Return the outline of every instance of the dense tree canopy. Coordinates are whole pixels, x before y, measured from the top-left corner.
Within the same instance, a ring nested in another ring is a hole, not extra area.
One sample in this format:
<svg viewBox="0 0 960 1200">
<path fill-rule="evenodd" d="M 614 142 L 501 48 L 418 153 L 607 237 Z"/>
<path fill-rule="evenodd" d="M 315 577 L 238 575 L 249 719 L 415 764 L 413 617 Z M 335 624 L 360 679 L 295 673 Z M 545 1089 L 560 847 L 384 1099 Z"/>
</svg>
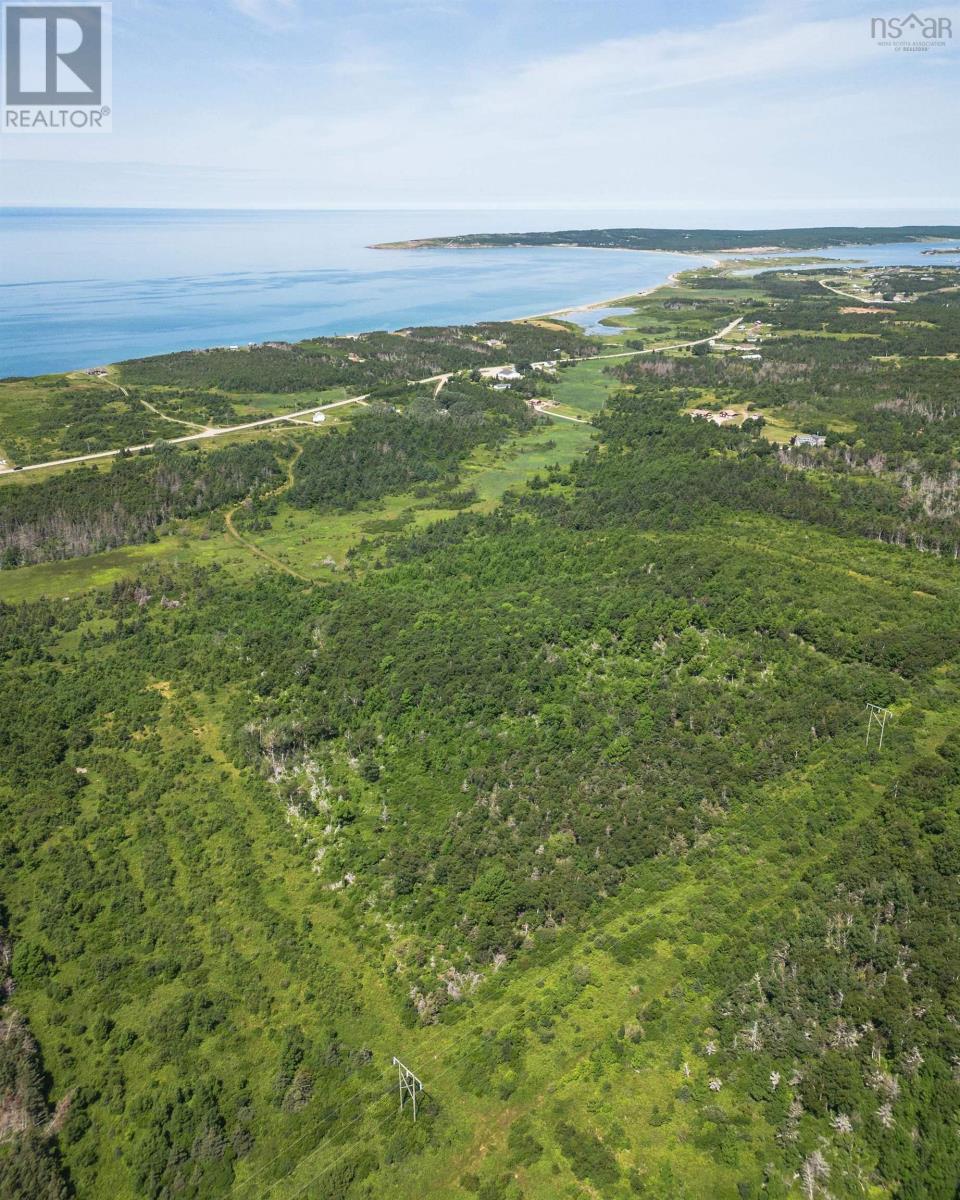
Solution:
<svg viewBox="0 0 960 1200">
<path fill-rule="evenodd" d="M 372 530 L 349 576 L 320 588 L 268 564 L 248 577 L 215 567 L 159 566 L 72 599 L 0 606 L 0 889 L 0 1189 L 14 1196 L 217 1197 L 227 1195 L 570 1197 L 954 1197 L 959 1173 L 960 747 L 956 364 L 957 311 L 950 292 L 927 290 L 892 315 L 853 313 L 815 281 L 781 272 L 644 300 L 637 322 L 760 321 L 761 360 L 719 347 L 610 361 L 592 450 L 491 505 L 434 524 Z M 289 469 L 294 512 L 344 513 L 410 487 L 460 487 L 464 460 L 539 423 L 522 389 L 502 392 L 464 374 L 440 388 L 380 378 L 367 411 L 330 433 L 310 433 Z M 120 537 L 148 536 L 161 520 L 272 492 L 283 473 L 275 449 L 255 443 L 209 452 L 167 451 L 4 491 L 8 524 L 47 537 L 100 538 L 109 513 Z M 392 1056 L 411 1050 L 427 1084 L 416 1126 L 397 1111 Z M 890 710 L 883 748 L 865 739 L 867 703 Z M 769 439 L 773 427 L 824 433 L 823 445 Z M 690 416 L 735 406 L 736 421 Z"/>
</svg>

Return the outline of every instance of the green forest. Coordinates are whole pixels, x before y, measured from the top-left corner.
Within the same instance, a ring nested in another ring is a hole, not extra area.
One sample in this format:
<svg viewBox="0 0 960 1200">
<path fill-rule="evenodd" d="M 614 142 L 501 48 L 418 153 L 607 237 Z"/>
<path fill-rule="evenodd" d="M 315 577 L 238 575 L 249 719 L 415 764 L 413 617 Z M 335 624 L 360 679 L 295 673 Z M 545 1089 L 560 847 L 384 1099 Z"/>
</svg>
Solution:
<svg viewBox="0 0 960 1200">
<path fill-rule="evenodd" d="M 282 477 L 273 446 L 262 442 L 202 452 L 194 445 L 184 448 L 160 444 L 150 454 L 128 455 L 116 459 L 108 470 L 82 466 L 27 487 L 9 487 L 0 494 L 0 563 L 7 569 L 26 564 L 92 554 L 113 547 L 155 539 L 157 528 L 170 521 L 216 510 L 229 502 L 257 494 Z"/>
<path fill-rule="evenodd" d="M 218 349 L 186 352 L 131 361 L 119 365 L 123 382 L 140 387 L 166 387 L 280 394 L 339 386 L 363 393 L 380 384 L 426 378 L 450 371 L 496 365 L 512 359 L 524 361 L 554 357 L 565 352 L 583 353 L 588 344 L 575 331 L 561 328 L 544 329 L 530 323 L 498 322 L 456 327 L 422 327 L 394 333 L 376 332 L 341 338 L 319 338 L 297 343 L 274 343 L 237 350 Z"/>
<path fill-rule="evenodd" d="M 876 271 L 866 285 L 842 271 L 696 272 L 629 305 L 590 340 L 557 320 L 426 330 L 270 350 L 172 355 L 117 367 L 125 387 L 238 397 L 338 386 L 367 400 L 329 428 L 295 426 L 200 450 L 172 446 L 0 486 L 0 645 L 0 1194 L 6 1199 L 266 1200 L 444 1197 L 462 1200 L 955 1198 L 960 1177 L 960 316 L 955 269 Z M 215 519 L 232 531 L 234 556 L 145 557 L 105 587 L 82 579 L 107 552 L 210 535 Z M 316 559 L 349 527 L 336 569 L 291 568 L 277 546 L 312 539 Z M 28 603 L 6 590 L 70 560 L 71 574 Z M 423 1081 L 416 1108 L 401 1103 L 396 1056 Z M 498 385 L 478 371 L 513 359 L 522 378 Z M 486 479 L 499 470 L 516 481 L 491 500 Z M 530 368 L 562 348 L 566 366 Z M 562 436 L 585 439 L 561 462 Z"/>
</svg>

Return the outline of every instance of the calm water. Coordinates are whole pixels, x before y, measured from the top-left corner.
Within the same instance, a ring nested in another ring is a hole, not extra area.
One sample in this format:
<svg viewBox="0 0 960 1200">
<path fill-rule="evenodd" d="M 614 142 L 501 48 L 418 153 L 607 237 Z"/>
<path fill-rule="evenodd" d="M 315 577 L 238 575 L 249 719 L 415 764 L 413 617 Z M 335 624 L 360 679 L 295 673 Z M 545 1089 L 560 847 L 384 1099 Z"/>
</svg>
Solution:
<svg viewBox="0 0 960 1200">
<path fill-rule="evenodd" d="M 565 319 L 573 321 L 586 333 L 592 335 L 598 335 L 616 333 L 618 330 L 602 323 L 608 317 L 626 316 L 635 311 L 629 307 L 607 305 L 602 308 L 577 311 L 573 311 L 565 315 Z"/>
<path fill-rule="evenodd" d="M 210 211 L 0 210 L 0 375 L 55 371 L 184 348 L 428 324 L 514 317 L 624 294 L 653 285 L 673 271 L 699 260 L 686 255 L 577 250 L 376 251 L 367 248 L 373 242 L 464 231 L 583 226 L 586 214 L 483 212 L 211 212 Z"/>
<path fill-rule="evenodd" d="M 63 370 L 178 349 L 413 325 L 514 317 L 623 295 L 658 283 L 672 272 L 710 259 L 677 254 L 548 249 L 373 251 L 370 242 L 467 231 L 499 231 L 645 224 L 638 214 L 567 212 L 374 212 L 199 212 L 160 210 L 28 210 L 0 209 L 0 376 Z M 941 263 L 955 259 L 921 257 L 916 245 L 834 251 L 832 256 L 866 258 L 870 261 Z"/>
</svg>

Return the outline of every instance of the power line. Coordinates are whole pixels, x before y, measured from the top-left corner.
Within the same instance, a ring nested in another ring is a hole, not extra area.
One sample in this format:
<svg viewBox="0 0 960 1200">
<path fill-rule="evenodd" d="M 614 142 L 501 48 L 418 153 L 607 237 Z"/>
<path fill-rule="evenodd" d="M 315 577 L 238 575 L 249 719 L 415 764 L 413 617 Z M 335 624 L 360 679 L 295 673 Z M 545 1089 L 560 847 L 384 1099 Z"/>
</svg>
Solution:
<svg viewBox="0 0 960 1200">
<path fill-rule="evenodd" d="M 286 1174 L 271 1182 L 261 1196 L 264 1200 L 283 1179 L 303 1165 L 308 1159 L 319 1152 L 323 1143 L 321 1142 L 290 1168 Z M 310 1183 L 314 1182 L 331 1169 L 351 1151 L 351 1147 L 348 1148 L 319 1171 L 316 1175 L 311 1177 L 292 1195 L 291 1200 L 300 1194 Z M 470 1047 L 448 1061 L 447 1066 L 434 1074 L 434 1079 L 441 1078 L 449 1073 L 457 1063 L 468 1056 L 476 1048 Z M 363 1117 L 364 1113 L 360 1112 L 340 1129 L 347 1129 Z M 394 1091 L 396 1085 L 392 1084 L 380 1092 L 378 1098 L 386 1097 Z M 439 1053 L 429 1061 L 435 1061 L 440 1057 Z M 397 1114 L 393 1114 L 388 1120 L 394 1120 Z M 379 1122 L 377 1126 L 382 1127 L 385 1122 Z"/>
<path fill-rule="evenodd" d="M 274 1163 L 311 1134 L 312 1130 L 308 1128 L 261 1165 L 243 1180 L 234 1184 L 231 1189 L 231 1194 L 244 1188 L 260 1176 Z M 331 1115 L 335 1116 L 354 1103 L 362 1103 L 366 1100 L 374 1101 L 390 1094 L 396 1085 L 391 1085 L 385 1090 L 381 1087 L 375 1091 L 371 1089 L 367 1094 L 357 1093 L 349 1097 L 333 1109 Z M 487 1022 L 511 1003 L 505 1000 L 484 1017 Z M 327 1133 L 313 1149 L 309 1150 L 301 1161 L 320 1150 L 323 1141 L 327 1140 L 333 1133 Z M 470 1053 L 470 1048 L 448 1061 L 453 1064 Z M 428 1064 L 436 1062 L 443 1056 L 443 1052 L 439 1051 L 427 1060 Z M 358 1120 L 363 1114 L 359 1113 L 341 1128 L 347 1128 Z M 281 1176 L 269 1184 L 266 1194 L 286 1176 Z M 297 1162 L 286 1174 L 297 1168 Z M 446 1074 L 445 1070 L 439 1074 Z"/>
<path fill-rule="evenodd" d="M 287 1200 L 295 1200 L 310 1186 L 317 1181 L 352 1152 L 353 1147 L 348 1146 L 344 1151 L 316 1173 L 308 1178 L 289 1196 Z M 454 1057 L 445 1068 L 435 1074 L 433 1078 L 440 1078 L 449 1073 L 458 1062 L 472 1052 L 473 1047 Z M 267 1200 L 274 1187 L 281 1182 L 284 1176 L 272 1183 L 260 1200 Z M 313 1154 L 317 1152 L 319 1146 L 304 1157 L 291 1171 L 300 1166 Z M 386 1120 L 395 1121 L 399 1115 L 396 1111 Z M 352 1124 L 364 1114 L 360 1113 L 349 1123 Z M 385 1095 L 394 1090 L 394 1085 L 391 1085 Z M 386 1122 L 379 1122 L 378 1127 L 382 1128 Z M 394 1057 L 394 1063 L 400 1062 Z"/>
<path fill-rule="evenodd" d="M 423 1085 L 421 1080 L 394 1055 L 392 1062 L 398 1069 L 398 1074 L 400 1098 L 400 1110 L 402 1114 L 406 1096 L 409 1095 L 412 1101 L 413 1119 L 415 1123 L 417 1107 L 416 1100 L 418 1091 L 422 1093 Z"/>
<path fill-rule="evenodd" d="M 434 1081 L 448 1075 L 456 1065 L 476 1051 L 476 1047 L 470 1046 L 461 1052 L 452 1056 L 432 1077 Z M 313 1176 L 309 1177 L 288 1199 L 293 1200 L 308 1186 L 334 1167 L 352 1150 L 350 1146 L 339 1155 Z M 292 1172 L 300 1167 L 311 1157 L 319 1152 L 322 1147 L 322 1142 L 310 1151 L 284 1175 L 273 1181 L 261 1195 L 261 1200 L 266 1200 L 276 1186 Z M 502 1010 L 511 1005 L 512 1001 L 506 1000 L 485 1016 L 486 1023 Z M 361 1111 L 341 1128 L 345 1129 L 355 1124 L 364 1115 Z M 444 1052 L 439 1051 L 429 1059 L 428 1063 L 438 1062 Z M 392 1083 L 387 1090 L 380 1092 L 381 1096 L 386 1096 L 395 1090 L 396 1085 Z M 388 1120 L 394 1120 L 397 1114 L 393 1114 Z M 382 1127 L 385 1122 L 379 1122 L 377 1126 Z"/>
<path fill-rule="evenodd" d="M 886 722 L 893 715 L 889 709 L 868 702 L 866 706 L 869 713 L 865 745 L 869 747 L 872 728 L 876 724 L 879 728 L 879 734 L 878 751 L 882 749 L 883 736 Z"/>
<path fill-rule="evenodd" d="M 244 1188 L 293 1147 L 310 1135 L 309 1128 L 253 1172 L 242 1181 L 233 1185 L 232 1191 Z M 320 1142 L 283 1175 L 272 1181 L 261 1195 L 267 1197 L 273 1188 L 310 1157 L 317 1153 L 332 1134 L 326 1134 Z M 474 1047 L 469 1047 L 460 1053 L 446 1059 L 446 1065 L 432 1075 L 433 1080 L 443 1078 L 457 1064 L 473 1052 Z M 512 999 L 506 998 L 492 1010 L 476 1014 L 486 1026 L 501 1013 L 513 1005 Z M 621 895 L 619 902 L 612 901 L 607 911 L 612 919 L 615 914 L 625 911 L 629 903 L 627 895 Z M 336 1114 L 355 1101 L 362 1102 L 365 1098 L 360 1093 L 351 1097 L 332 1111 Z M 386 1090 L 380 1089 L 375 1093 L 371 1091 L 366 1098 L 375 1100 L 390 1094 L 396 1086 L 392 1084 Z M 445 1055 L 441 1049 L 426 1060 L 427 1066 L 437 1062 Z M 361 1111 L 341 1128 L 348 1128 L 363 1116 Z M 338 1159 L 322 1170 L 320 1174 L 337 1164 Z"/>
</svg>

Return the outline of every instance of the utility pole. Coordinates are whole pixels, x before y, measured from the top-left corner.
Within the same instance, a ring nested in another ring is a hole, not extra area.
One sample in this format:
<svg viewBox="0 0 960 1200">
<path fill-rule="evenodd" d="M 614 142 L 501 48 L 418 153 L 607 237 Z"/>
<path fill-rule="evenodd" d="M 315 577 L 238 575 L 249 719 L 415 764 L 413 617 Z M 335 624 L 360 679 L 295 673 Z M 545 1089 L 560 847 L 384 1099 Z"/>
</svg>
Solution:
<svg viewBox="0 0 960 1200">
<path fill-rule="evenodd" d="M 417 1107 L 417 1093 L 423 1090 L 423 1082 L 394 1055 L 392 1062 L 398 1069 L 398 1077 L 400 1096 L 400 1109 L 402 1113 L 407 1094 L 412 1099 L 413 1107 L 413 1120 L 416 1121 Z"/>
<path fill-rule="evenodd" d="M 882 744 L 885 725 L 888 718 L 892 715 L 889 709 L 884 708 L 868 702 L 866 706 L 869 712 L 865 746 L 869 747 L 871 732 L 875 723 L 879 728 L 878 752 L 882 748 Z"/>
</svg>

